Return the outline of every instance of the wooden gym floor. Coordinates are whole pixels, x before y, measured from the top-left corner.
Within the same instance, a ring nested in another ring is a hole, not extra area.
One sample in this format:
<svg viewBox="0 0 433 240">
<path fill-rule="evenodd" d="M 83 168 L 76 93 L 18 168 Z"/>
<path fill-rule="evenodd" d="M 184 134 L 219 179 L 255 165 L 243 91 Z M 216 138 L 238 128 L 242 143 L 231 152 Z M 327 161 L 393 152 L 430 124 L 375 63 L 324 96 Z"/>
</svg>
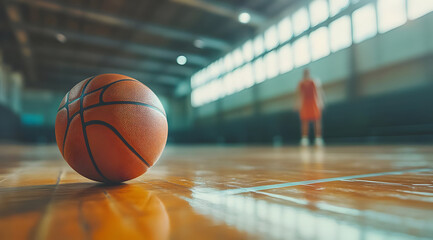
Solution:
<svg viewBox="0 0 433 240">
<path fill-rule="evenodd" d="M 373 146 L 327 147 L 322 149 L 289 147 L 168 147 L 159 162 L 147 173 L 141 177 L 121 185 L 109 186 L 96 183 L 82 177 L 76 173 L 61 159 L 56 146 L 29 146 L 1 145 L 0 150 L 0 239 L 207 239 L 369 239 L 433 239 L 433 148 L 429 146 Z"/>
</svg>

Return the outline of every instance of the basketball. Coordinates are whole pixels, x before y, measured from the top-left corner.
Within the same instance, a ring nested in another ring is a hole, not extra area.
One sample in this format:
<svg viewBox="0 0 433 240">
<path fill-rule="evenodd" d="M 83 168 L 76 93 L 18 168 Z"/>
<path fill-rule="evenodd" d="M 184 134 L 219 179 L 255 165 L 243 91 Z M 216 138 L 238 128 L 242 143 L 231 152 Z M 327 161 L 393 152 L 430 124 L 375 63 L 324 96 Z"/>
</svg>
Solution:
<svg viewBox="0 0 433 240">
<path fill-rule="evenodd" d="M 102 74 L 97 76 L 83 80 L 72 88 L 62 100 L 56 116 L 55 127 L 56 142 L 63 157 L 72 168 L 83 176 L 96 181 L 111 183 L 122 182 L 138 177 L 147 171 L 159 158 L 166 144 L 168 128 L 165 110 L 157 96 L 146 86 L 137 80 L 120 74 Z"/>
</svg>

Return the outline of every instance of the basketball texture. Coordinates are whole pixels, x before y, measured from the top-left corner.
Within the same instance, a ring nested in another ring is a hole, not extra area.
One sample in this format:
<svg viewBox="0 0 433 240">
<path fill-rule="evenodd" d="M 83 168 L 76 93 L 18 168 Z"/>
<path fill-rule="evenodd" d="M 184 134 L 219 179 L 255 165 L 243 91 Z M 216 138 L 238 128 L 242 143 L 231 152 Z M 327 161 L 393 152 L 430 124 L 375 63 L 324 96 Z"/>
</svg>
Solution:
<svg viewBox="0 0 433 240">
<path fill-rule="evenodd" d="M 120 182 L 129 180 L 139 176 L 153 166 L 160 156 L 165 146 L 168 132 L 168 127 L 165 112 L 162 105 L 156 95 L 144 84 L 132 78 L 118 74 L 103 74 L 82 81 L 73 87 L 62 100 L 56 117 L 55 130 L 57 145 L 64 158 L 72 168 L 82 175 L 90 179 L 102 182 Z"/>
</svg>

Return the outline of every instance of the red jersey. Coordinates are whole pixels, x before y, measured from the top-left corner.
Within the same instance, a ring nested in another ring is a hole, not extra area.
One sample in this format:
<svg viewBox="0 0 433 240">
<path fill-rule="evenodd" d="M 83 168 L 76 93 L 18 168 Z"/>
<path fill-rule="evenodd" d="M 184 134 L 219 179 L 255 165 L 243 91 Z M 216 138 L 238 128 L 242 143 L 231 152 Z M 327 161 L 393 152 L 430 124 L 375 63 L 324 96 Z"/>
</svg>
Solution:
<svg viewBox="0 0 433 240">
<path fill-rule="evenodd" d="M 301 95 L 301 103 L 300 116 L 301 120 L 310 121 L 319 120 L 321 117 L 321 108 L 319 105 L 319 101 L 320 101 L 315 82 L 311 79 L 307 79 L 302 81 L 301 81 L 298 87 L 298 89 Z"/>
</svg>

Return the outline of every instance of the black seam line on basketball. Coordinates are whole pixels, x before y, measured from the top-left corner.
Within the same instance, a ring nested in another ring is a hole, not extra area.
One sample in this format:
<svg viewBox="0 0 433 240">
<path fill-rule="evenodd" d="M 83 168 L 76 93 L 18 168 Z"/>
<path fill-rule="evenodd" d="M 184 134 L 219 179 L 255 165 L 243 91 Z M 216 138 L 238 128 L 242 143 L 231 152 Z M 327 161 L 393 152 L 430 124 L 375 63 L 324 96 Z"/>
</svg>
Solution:
<svg viewBox="0 0 433 240">
<path fill-rule="evenodd" d="M 149 167 L 151 167 L 151 165 L 142 157 L 141 156 L 126 140 L 120 133 L 117 129 L 108 123 L 103 121 L 97 120 L 92 120 L 87 122 L 86 121 L 86 126 L 95 125 L 100 125 L 104 126 L 108 128 L 119 137 L 119 138 L 141 161 Z"/>
<path fill-rule="evenodd" d="M 118 82 L 123 81 L 134 81 L 139 82 L 138 80 L 132 79 L 121 79 L 116 81 L 103 86 L 93 90 L 83 95 L 86 96 L 90 94 L 98 91 L 102 89 L 106 88 L 106 87 Z M 81 99 L 80 98 L 79 96 L 76 100 L 75 98 L 74 100 L 69 102 L 69 104 L 71 104 Z M 66 104 L 66 102 L 64 105 L 60 107 L 57 111 L 58 113 L 61 109 L 65 108 Z"/>
<path fill-rule="evenodd" d="M 86 129 L 86 125 L 85 125 L 83 112 L 84 112 L 83 104 L 84 94 L 85 90 L 88 85 L 94 78 L 94 77 L 90 79 L 89 79 L 83 88 L 82 93 L 80 97 L 80 116 L 82 125 L 83 135 L 88 154 L 93 164 L 95 169 L 98 173 L 104 180 L 108 182 L 112 182 L 102 174 L 101 170 L 98 167 L 95 161 L 91 152 L 90 146 L 88 140 Z"/>
<path fill-rule="evenodd" d="M 128 104 L 135 105 L 144 106 L 157 111 L 163 115 L 165 117 L 167 116 L 159 109 L 151 105 L 139 102 L 125 101 L 117 101 L 115 102 L 107 102 L 95 104 L 84 108 L 84 111 L 91 109 L 96 107 L 113 105 L 122 104 Z M 76 112 L 71 116 L 71 120 L 80 113 L 81 112 Z"/>
<path fill-rule="evenodd" d="M 80 94 L 80 97 L 77 98 L 72 101 L 69 102 L 69 98 L 68 96 L 68 100 L 67 98 L 69 104 L 70 104 L 79 100 L 81 96 Z M 67 103 L 66 102 L 63 106 L 58 109 L 58 111 L 59 111 L 66 106 Z M 95 77 L 90 77 L 86 79 L 84 80 L 91 80 Z"/>
<path fill-rule="evenodd" d="M 126 81 L 134 81 L 139 82 L 139 81 L 132 79 L 122 79 L 111 83 L 104 86 L 102 91 L 101 92 L 99 97 L 100 101 L 100 103 L 101 103 L 105 102 L 103 100 L 103 95 L 108 88 L 113 85 L 119 82 Z"/>
<path fill-rule="evenodd" d="M 64 136 L 62 147 L 62 155 L 64 155 L 65 142 L 66 140 L 67 135 L 71 120 L 69 118 L 69 108 L 67 104 L 69 101 L 69 96 L 70 92 L 68 92 L 66 96 L 67 98 L 66 104 L 65 102 L 66 108 L 65 106 L 67 113 L 67 124 Z"/>
</svg>

